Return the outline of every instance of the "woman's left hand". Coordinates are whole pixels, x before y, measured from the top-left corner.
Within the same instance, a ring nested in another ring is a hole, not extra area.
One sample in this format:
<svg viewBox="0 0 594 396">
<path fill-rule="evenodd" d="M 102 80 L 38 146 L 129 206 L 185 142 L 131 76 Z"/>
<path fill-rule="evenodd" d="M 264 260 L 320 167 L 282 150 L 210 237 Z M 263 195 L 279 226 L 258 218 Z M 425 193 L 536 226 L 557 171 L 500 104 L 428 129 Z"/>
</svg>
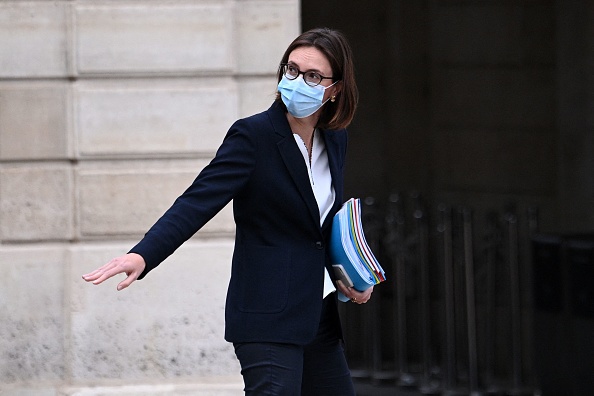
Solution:
<svg viewBox="0 0 594 396">
<path fill-rule="evenodd" d="M 374 288 L 373 286 L 362 292 L 359 291 L 351 287 L 348 287 L 341 282 L 343 281 L 337 280 L 336 284 L 339 291 L 344 294 L 348 298 L 349 298 L 351 302 L 359 304 L 363 304 L 369 301 Z"/>
</svg>

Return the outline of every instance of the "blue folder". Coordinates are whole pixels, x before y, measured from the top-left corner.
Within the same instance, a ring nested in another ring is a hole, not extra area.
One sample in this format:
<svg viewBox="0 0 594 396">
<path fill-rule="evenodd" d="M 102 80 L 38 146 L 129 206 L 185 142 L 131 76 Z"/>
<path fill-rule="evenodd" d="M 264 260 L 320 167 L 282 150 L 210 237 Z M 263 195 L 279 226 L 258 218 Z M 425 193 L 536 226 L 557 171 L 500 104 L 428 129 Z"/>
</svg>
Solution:
<svg viewBox="0 0 594 396">
<path fill-rule="evenodd" d="M 333 224 L 331 233 L 329 253 L 337 280 L 342 280 L 345 285 L 353 287 L 359 291 L 363 291 L 385 280 L 385 273 L 366 242 L 361 221 L 361 210 L 360 199 L 352 198 L 345 202 L 333 219 Z M 338 291 L 338 299 L 344 302 L 349 301 L 347 297 Z"/>
</svg>

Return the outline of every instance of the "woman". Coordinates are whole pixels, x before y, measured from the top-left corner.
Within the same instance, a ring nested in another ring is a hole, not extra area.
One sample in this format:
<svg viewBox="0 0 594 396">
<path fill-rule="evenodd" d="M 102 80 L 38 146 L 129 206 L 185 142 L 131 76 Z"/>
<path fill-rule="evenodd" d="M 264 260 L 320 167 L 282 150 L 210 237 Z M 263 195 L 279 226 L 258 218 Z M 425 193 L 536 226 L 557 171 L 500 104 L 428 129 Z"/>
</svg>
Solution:
<svg viewBox="0 0 594 396">
<path fill-rule="evenodd" d="M 141 279 L 195 233 L 232 199 L 236 229 L 235 245 L 225 311 L 225 339 L 233 344 L 242 368 L 246 395 L 353 395 L 354 391 L 344 354 L 335 293 L 336 288 L 358 305 L 368 301 L 374 288 L 361 292 L 335 281 L 326 248 L 334 215 L 342 205 L 343 173 L 347 143 L 346 127 L 353 118 L 358 98 L 350 47 L 340 32 L 324 28 L 304 32 L 292 42 L 283 56 L 278 71 L 278 91 L 276 100 L 267 111 L 238 121 L 230 129 L 211 163 L 204 168 L 192 184 L 128 254 L 116 258 L 82 278 L 98 285 L 116 274 L 125 273 L 128 277 L 117 285 L 118 290 L 124 289 L 137 279 Z"/>
</svg>

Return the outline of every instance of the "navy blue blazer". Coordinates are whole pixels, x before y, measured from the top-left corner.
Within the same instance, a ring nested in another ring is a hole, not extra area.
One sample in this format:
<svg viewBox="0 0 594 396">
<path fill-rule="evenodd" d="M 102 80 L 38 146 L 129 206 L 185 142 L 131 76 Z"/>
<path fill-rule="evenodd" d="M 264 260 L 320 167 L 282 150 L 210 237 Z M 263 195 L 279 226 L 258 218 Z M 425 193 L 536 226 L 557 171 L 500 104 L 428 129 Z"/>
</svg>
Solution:
<svg viewBox="0 0 594 396">
<path fill-rule="evenodd" d="M 317 332 L 322 304 L 324 268 L 330 266 L 326 249 L 333 217 L 343 202 L 343 174 L 347 145 L 346 130 L 322 130 L 328 155 L 329 165 L 336 196 L 333 207 L 321 227 L 319 212 L 302 155 L 294 138 L 282 106 L 276 101 L 267 111 L 237 121 L 231 127 L 212 161 L 200 173 L 188 189 L 183 193 L 131 251 L 139 254 L 146 260 L 146 268 L 139 278 L 140 280 L 202 227 L 232 199 L 236 230 L 235 243 L 225 311 L 225 339 L 231 342 L 277 342 L 303 345 L 311 341 Z"/>
</svg>

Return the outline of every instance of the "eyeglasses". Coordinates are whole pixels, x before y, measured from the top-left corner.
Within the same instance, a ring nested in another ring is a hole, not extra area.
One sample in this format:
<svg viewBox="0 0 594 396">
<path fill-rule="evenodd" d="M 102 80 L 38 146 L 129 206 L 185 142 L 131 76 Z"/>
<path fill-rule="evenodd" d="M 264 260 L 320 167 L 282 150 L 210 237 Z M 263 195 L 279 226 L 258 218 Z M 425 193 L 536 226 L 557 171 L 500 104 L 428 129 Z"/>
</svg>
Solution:
<svg viewBox="0 0 594 396">
<path fill-rule="evenodd" d="M 299 70 L 295 65 L 284 63 L 280 65 L 281 67 L 282 73 L 287 79 L 292 80 L 296 79 L 301 73 L 306 84 L 313 87 L 319 85 L 324 79 L 328 79 L 332 80 L 334 77 L 327 77 L 323 76 L 319 73 L 314 71 L 309 71 L 303 72 Z"/>
</svg>

